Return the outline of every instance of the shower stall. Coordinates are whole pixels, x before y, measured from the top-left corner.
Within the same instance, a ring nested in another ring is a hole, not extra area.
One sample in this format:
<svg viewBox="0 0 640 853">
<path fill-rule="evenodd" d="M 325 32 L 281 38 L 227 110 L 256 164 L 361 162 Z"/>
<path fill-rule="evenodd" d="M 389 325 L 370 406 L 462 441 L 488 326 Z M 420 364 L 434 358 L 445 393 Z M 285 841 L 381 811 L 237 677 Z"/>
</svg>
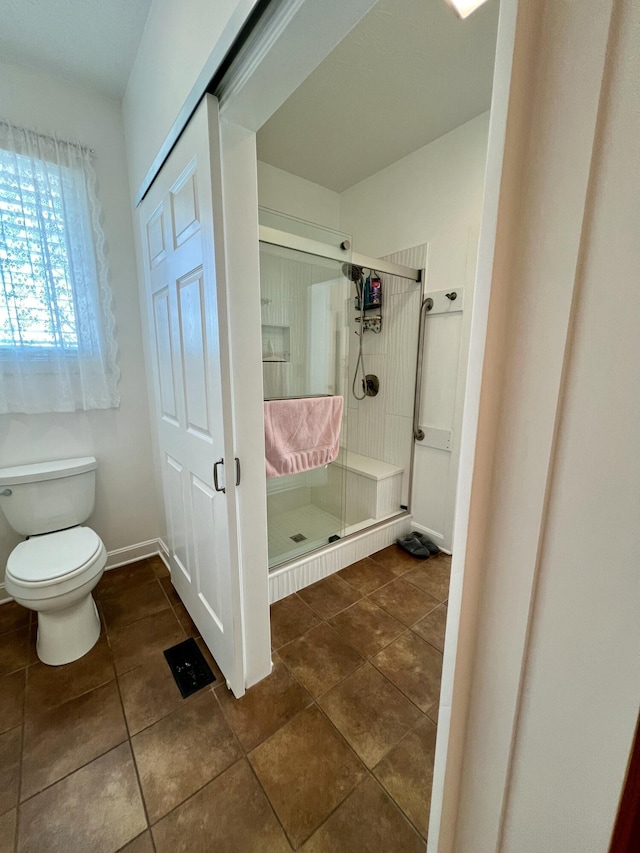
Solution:
<svg viewBox="0 0 640 853">
<path fill-rule="evenodd" d="M 352 252 L 350 236 L 268 210 L 260 209 L 260 251 L 263 382 L 265 401 L 302 400 L 338 395 L 344 399 L 338 452 L 332 463 L 293 474 L 267 478 L 268 539 L 270 572 L 359 533 L 382 526 L 393 519 L 408 518 L 413 456 L 413 418 L 416 405 L 416 372 L 425 245 L 384 259 L 368 259 Z"/>
</svg>

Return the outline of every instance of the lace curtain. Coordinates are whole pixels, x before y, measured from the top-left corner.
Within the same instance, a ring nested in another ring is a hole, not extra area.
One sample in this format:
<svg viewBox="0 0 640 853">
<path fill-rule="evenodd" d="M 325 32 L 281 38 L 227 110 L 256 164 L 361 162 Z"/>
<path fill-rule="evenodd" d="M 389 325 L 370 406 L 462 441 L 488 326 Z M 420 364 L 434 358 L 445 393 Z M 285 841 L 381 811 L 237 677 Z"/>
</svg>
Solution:
<svg viewBox="0 0 640 853">
<path fill-rule="evenodd" d="M 95 176 L 88 148 L 14 126 L 0 119 L 0 412 L 24 413 L 61 412 L 115 407 L 119 405 L 117 353 L 114 319 Z"/>
</svg>

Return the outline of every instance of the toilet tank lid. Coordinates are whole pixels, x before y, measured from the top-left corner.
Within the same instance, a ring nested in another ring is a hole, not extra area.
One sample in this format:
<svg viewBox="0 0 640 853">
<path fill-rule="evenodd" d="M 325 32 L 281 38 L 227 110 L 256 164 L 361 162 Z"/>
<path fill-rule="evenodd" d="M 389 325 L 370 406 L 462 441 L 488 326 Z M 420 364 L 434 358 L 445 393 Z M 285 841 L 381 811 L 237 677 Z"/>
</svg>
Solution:
<svg viewBox="0 0 640 853">
<path fill-rule="evenodd" d="M 0 468 L 0 486 L 6 486 L 17 485 L 71 476 L 95 470 L 98 464 L 94 457 L 81 457 L 76 458 L 16 466 L 12 467 Z"/>
</svg>

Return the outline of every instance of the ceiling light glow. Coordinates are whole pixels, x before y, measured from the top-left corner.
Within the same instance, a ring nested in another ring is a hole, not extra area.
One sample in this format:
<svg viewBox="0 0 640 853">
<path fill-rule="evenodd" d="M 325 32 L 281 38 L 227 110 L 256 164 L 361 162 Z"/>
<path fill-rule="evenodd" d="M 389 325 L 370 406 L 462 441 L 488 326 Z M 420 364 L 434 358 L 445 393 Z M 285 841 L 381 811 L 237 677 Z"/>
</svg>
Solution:
<svg viewBox="0 0 640 853">
<path fill-rule="evenodd" d="M 445 0 L 451 6 L 461 19 L 465 19 L 488 0 Z"/>
</svg>

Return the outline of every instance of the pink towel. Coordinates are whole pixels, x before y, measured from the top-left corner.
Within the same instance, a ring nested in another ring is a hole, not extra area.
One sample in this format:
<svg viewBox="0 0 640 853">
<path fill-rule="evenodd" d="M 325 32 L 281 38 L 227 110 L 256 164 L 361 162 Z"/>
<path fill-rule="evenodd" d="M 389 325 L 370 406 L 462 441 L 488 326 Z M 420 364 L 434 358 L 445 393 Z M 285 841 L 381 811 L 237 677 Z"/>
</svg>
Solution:
<svg viewBox="0 0 640 853">
<path fill-rule="evenodd" d="M 298 473 L 325 465 L 335 460 L 338 454 L 343 404 L 343 396 L 268 401 L 264 402 L 266 477 L 277 477 Z"/>
</svg>

